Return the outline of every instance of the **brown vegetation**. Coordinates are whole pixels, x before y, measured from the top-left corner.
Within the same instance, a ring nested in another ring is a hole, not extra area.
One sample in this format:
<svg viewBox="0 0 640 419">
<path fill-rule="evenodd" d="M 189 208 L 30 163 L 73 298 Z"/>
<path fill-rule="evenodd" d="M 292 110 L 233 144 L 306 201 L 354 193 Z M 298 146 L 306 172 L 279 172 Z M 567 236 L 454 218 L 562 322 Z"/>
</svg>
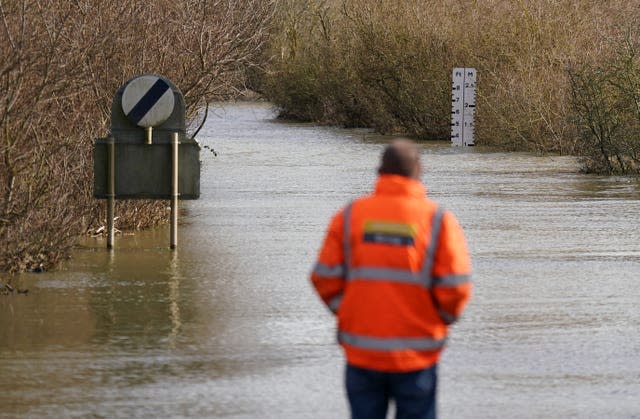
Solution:
<svg viewBox="0 0 640 419">
<path fill-rule="evenodd" d="M 637 24 L 617 37 L 609 40 L 614 46 L 605 58 L 591 63 L 583 63 L 569 69 L 574 116 L 581 140 L 579 153 L 585 168 L 591 171 L 608 174 L 625 173 L 640 173 L 640 31 Z"/>
<path fill-rule="evenodd" d="M 549 0 L 520 1 L 496 0 L 473 2 L 458 0 L 431 1 L 353 0 L 330 1 L 286 0 L 278 19 L 280 26 L 272 41 L 273 62 L 265 78 L 264 91 L 282 110 L 283 116 L 335 124 L 369 126 L 386 133 L 400 131 L 425 139 L 443 139 L 449 136 L 451 69 L 458 66 L 475 67 L 478 71 L 477 144 L 495 146 L 505 149 L 582 155 L 585 170 L 599 171 L 603 164 L 593 161 L 593 143 L 584 133 L 590 131 L 584 117 L 584 100 L 601 100 L 600 93 L 590 99 L 579 91 L 582 71 L 605 63 L 630 43 L 638 44 L 638 33 L 634 32 L 625 40 L 622 35 L 637 26 L 640 10 L 634 2 L 625 1 L 572 0 L 560 2 Z M 628 92 L 635 87 L 617 78 L 608 88 L 615 89 L 627 108 L 634 103 Z M 628 172 L 638 165 L 616 163 L 606 172 Z M 633 134 L 625 127 L 632 119 L 625 117 L 622 130 L 627 138 Z M 613 78 L 622 77 L 622 72 L 608 72 Z M 635 72 L 639 68 L 638 58 L 633 56 Z"/>
<path fill-rule="evenodd" d="M 108 133 L 112 97 L 122 83 L 135 75 L 152 72 L 165 75 L 181 88 L 186 100 L 188 117 L 196 127 L 199 121 L 194 121 L 197 111 L 214 99 L 234 97 L 242 85 L 246 72 L 259 63 L 273 6 L 273 2 L 260 0 L 162 0 L 158 1 L 74 0 L 0 0 L 0 208 L 0 270 L 11 272 L 32 269 L 48 269 L 64 257 L 83 230 L 100 223 L 104 215 L 101 203 L 92 198 L 92 173 L 91 152 L 93 140 Z M 154 224 L 166 218 L 164 202 L 127 201 L 118 203 L 119 228 L 140 228 Z"/>
</svg>

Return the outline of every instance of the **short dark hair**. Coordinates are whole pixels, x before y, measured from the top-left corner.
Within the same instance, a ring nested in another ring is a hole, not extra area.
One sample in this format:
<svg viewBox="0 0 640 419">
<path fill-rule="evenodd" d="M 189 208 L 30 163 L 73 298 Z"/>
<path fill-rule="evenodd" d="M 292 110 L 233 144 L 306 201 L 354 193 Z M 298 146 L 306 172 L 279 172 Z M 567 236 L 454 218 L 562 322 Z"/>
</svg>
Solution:
<svg viewBox="0 0 640 419">
<path fill-rule="evenodd" d="M 409 177 L 413 177 L 415 173 L 416 167 L 419 163 L 419 152 L 414 142 L 408 139 L 403 138 L 393 139 L 384 150 L 381 159 L 381 163 L 377 173 L 381 174 L 394 174 Z"/>
</svg>

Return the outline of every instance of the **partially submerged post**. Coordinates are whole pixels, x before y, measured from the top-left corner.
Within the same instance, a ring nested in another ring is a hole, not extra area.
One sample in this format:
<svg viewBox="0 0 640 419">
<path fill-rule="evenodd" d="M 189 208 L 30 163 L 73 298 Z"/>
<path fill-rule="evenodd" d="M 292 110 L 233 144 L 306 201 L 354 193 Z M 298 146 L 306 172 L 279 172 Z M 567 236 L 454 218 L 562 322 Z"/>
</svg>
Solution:
<svg viewBox="0 0 640 419">
<path fill-rule="evenodd" d="M 165 78 L 155 75 L 143 75 L 129 80 L 118 90 L 112 102 L 111 133 L 107 138 L 96 139 L 94 150 L 94 197 L 107 200 L 108 248 L 112 248 L 114 244 L 113 233 L 114 199 L 162 199 L 171 201 L 171 227 L 170 248 L 177 248 L 177 227 L 178 199 L 198 199 L 200 192 L 200 177 L 199 144 L 192 138 L 187 138 L 186 134 L 184 98 L 176 86 Z"/>
<path fill-rule="evenodd" d="M 114 237 L 115 197 L 115 144 L 113 136 L 109 136 L 107 139 L 108 155 L 108 191 L 107 214 L 107 248 L 112 250 L 114 243 Z"/>
<path fill-rule="evenodd" d="M 172 139 L 172 170 L 171 193 L 171 211 L 170 234 L 170 248 L 174 250 L 177 246 L 177 233 L 178 211 L 179 185 L 179 143 L 178 134 L 174 132 Z"/>
</svg>

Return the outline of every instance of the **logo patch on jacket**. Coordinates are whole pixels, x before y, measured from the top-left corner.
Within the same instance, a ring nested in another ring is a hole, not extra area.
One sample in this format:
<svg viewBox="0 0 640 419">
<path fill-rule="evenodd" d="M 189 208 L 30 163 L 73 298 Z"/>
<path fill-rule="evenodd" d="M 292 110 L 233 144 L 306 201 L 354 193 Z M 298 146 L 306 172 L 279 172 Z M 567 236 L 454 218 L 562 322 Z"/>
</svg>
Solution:
<svg viewBox="0 0 640 419">
<path fill-rule="evenodd" d="M 410 246 L 414 245 L 414 240 L 417 233 L 417 226 L 413 224 L 395 223 L 393 222 L 368 220 L 364 225 L 364 242 L 384 244 L 400 246 Z"/>
</svg>

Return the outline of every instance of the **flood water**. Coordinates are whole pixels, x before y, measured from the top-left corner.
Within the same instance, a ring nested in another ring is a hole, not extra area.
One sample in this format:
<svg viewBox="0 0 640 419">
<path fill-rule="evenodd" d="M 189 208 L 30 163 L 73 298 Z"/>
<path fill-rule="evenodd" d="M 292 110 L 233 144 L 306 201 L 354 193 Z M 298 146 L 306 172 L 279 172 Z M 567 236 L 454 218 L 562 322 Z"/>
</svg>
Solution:
<svg viewBox="0 0 640 419">
<path fill-rule="evenodd" d="M 363 131 L 278 122 L 267 103 L 218 104 L 199 137 L 202 144 L 215 148 L 219 156 L 202 149 L 201 199 L 182 203 L 178 251 L 168 250 L 169 228 L 116 237 L 116 250 L 107 252 L 104 238 L 86 239 L 60 271 L 16 277 L 13 284 L 30 290 L 27 295 L 0 296 L 0 417 L 209 417 L 232 418 L 346 418 L 348 414 L 343 388 L 343 356 L 335 341 L 335 324 L 310 287 L 308 276 L 331 214 L 349 200 L 372 189 L 377 161 L 386 138 Z M 473 260 L 475 294 L 461 322 L 454 327 L 440 365 L 439 410 L 441 418 L 640 418 L 640 187 L 630 179 L 580 175 L 572 158 L 500 153 L 475 148 L 453 148 L 446 142 L 421 146 L 429 195 L 456 213 L 467 234 Z"/>
</svg>

